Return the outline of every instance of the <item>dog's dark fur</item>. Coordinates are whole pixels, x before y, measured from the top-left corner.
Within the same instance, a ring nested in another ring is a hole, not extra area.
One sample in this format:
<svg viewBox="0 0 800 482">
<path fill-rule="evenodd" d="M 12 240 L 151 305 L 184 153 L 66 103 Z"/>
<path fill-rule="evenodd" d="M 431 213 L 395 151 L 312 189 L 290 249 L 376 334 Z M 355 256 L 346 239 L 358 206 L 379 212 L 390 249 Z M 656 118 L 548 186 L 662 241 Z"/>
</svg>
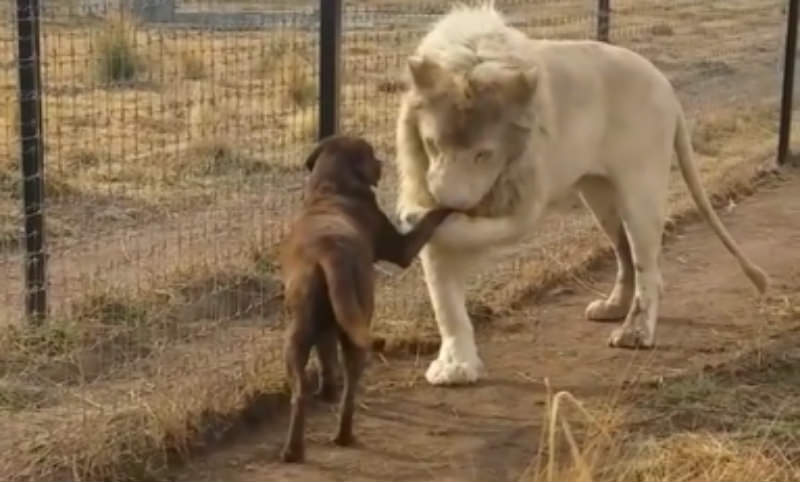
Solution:
<svg viewBox="0 0 800 482">
<path fill-rule="evenodd" d="M 342 348 L 345 370 L 345 385 L 341 400 L 338 432 L 333 441 L 338 445 L 353 444 L 352 423 L 355 390 L 364 367 L 370 343 L 369 327 L 374 307 L 373 261 L 385 260 L 407 268 L 438 226 L 452 210 L 432 209 L 407 235 L 400 234 L 378 206 L 372 187 L 377 185 L 381 176 L 381 162 L 375 158 L 372 146 L 360 137 L 336 136 L 322 141 L 305 161 L 311 174 L 306 187 L 304 207 L 282 247 L 281 261 L 285 291 L 285 304 L 292 320 L 286 336 L 285 361 L 292 388 L 291 419 L 282 459 L 287 462 L 301 462 L 304 457 L 304 407 L 306 392 L 303 376 L 311 348 L 316 347 L 320 368 L 320 381 L 317 395 L 328 401 L 335 399 L 334 370 L 337 359 L 337 337 Z"/>
</svg>

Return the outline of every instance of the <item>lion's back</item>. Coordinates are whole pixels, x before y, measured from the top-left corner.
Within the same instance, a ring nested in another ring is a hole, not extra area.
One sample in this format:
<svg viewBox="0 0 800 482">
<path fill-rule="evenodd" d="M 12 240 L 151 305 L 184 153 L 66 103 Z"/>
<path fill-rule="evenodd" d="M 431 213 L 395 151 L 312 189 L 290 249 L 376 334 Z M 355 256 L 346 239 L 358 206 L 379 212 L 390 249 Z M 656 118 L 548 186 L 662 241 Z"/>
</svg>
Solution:
<svg viewBox="0 0 800 482">
<path fill-rule="evenodd" d="M 528 55 L 536 57 L 548 73 L 552 84 L 575 87 L 574 82 L 584 82 L 588 79 L 604 83 L 601 87 L 609 90 L 622 92 L 629 98 L 638 94 L 649 95 L 656 91 L 672 91 L 669 80 L 650 60 L 628 48 L 591 40 L 541 40 L 533 42 L 528 51 Z"/>
<path fill-rule="evenodd" d="M 552 121 L 560 142 L 551 147 L 556 150 L 581 149 L 573 155 L 591 160 L 593 154 L 606 152 L 617 147 L 624 149 L 623 145 L 636 138 L 650 142 L 660 142 L 664 134 L 673 130 L 680 107 L 674 90 L 667 77 L 646 58 L 627 48 L 589 40 L 577 41 L 556 40 L 535 42 L 535 52 L 544 73 L 545 84 L 541 94 L 554 113 Z M 647 112 L 648 122 L 642 123 L 643 112 Z"/>
</svg>

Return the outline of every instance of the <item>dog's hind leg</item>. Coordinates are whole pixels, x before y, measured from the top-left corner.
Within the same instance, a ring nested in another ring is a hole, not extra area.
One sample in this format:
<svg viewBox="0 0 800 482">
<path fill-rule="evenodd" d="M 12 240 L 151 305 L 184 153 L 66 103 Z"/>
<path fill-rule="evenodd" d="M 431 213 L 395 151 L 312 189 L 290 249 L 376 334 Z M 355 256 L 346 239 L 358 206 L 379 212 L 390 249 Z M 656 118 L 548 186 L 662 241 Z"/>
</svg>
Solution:
<svg viewBox="0 0 800 482">
<path fill-rule="evenodd" d="M 335 368 L 337 364 L 337 343 L 336 328 L 330 327 L 334 329 L 328 329 L 319 335 L 316 344 L 316 348 L 319 365 L 319 384 L 315 395 L 322 400 L 326 402 L 331 402 L 335 401 L 336 393 Z"/>
<path fill-rule="evenodd" d="M 371 345 L 369 325 L 374 308 L 373 277 L 373 268 L 370 260 L 358 259 L 348 259 L 338 255 L 321 258 L 320 265 L 324 273 L 332 309 L 337 325 L 355 345 L 366 349 Z"/>
<path fill-rule="evenodd" d="M 283 462 L 302 462 L 304 458 L 304 432 L 305 418 L 306 384 L 304 378 L 305 367 L 308 360 L 312 344 L 312 338 L 309 332 L 312 325 L 309 320 L 298 320 L 297 327 L 288 334 L 285 344 L 284 354 L 287 373 L 291 386 L 291 410 L 289 427 L 287 437 L 281 456 Z M 299 311 L 298 316 L 312 316 L 311 310 L 306 308 Z"/>
<path fill-rule="evenodd" d="M 353 432 L 353 420 L 355 397 L 355 393 L 358 387 L 359 380 L 366 365 L 367 351 L 352 343 L 348 337 L 344 334 L 340 337 L 344 361 L 345 371 L 345 382 L 340 404 L 339 421 L 338 431 L 333 440 L 335 444 L 342 446 L 348 446 L 354 443 L 355 439 Z"/>
</svg>

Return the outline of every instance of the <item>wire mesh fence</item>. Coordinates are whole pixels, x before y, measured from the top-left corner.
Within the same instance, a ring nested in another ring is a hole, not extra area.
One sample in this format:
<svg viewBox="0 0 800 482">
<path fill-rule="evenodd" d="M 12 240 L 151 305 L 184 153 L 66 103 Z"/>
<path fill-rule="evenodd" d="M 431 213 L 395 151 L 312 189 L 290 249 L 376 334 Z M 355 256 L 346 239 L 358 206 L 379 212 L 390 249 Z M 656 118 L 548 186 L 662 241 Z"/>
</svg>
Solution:
<svg viewBox="0 0 800 482">
<path fill-rule="evenodd" d="M 20 150 L 19 139 L 20 118 L 19 113 L 16 12 L 10 4 L 5 4 L 0 10 L 6 20 L 0 27 L 0 80 L 2 86 L 1 101 L 3 108 L 0 127 L 0 162 L 2 166 L 0 177 L 2 184 L 3 194 L 0 198 L 0 245 L 4 251 L 12 253 L 8 262 L 13 263 L 4 271 L 20 272 L 23 264 L 17 253 L 18 234 L 22 227 L 19 157 Z M 21 287 L 3 291 L 2 304 L 12 310 L 22 310 L 22 298 L 13 295 L 21 293 Z"/>
<path fill-rule="evenodd" d="M 302 159 L 317 138 L 319 95 L 319 6 L 317 1 L 189 0 L 73 0 L 42 3 L 41 37 L 50 321 L 36 332 L 22 330 L 24 286 L 23 279 L 17 39 L 15 11 L 9 9 L 0 28 L 0 255 L 4 278 L 0 283 L 0 318 L 5 323 L 3 376 L 0 404 L 10 408 L 7 460 L 30 460 L 30 448 L 14 441 L 46 436 L 64 460 L 73 460 L 91 444 L 112 460 L 116 446 L 107 439 L 120 432 L 120 413 L 158 413 L 158 421 L 139 422 L 163 437 L 191 437 L 184 420 L 210 409 L 224 413 L 242 405 L 245 396 L 275 388 L 280 372 L 280 291 L 273 252 L 300 201 L 303 181 Z M 608 41 L 640 51 L 668 74 L 691 118 L 694 143 L 706 184 L 718 194 L 748 176 L 754 164 L 775 150 L 784 14 L 779 0 L 684 1 L 612 0 Z M 405 60 L 429 27 L 451 5 L 446 1 L 349 0 L 344 3 L 342 48 L 341 131 L 366 136 L 391 165 L 399 100 L 405 88 Z M 477 321 L 546 289 L 550 280 L 590 259 L 605 242 L 575 198 L 569 198 L 544 221 L 534 236 L 497 258 L 491 268 L 473 279 L 470 308 Z M 382 271 L 374 331 L 384 340 L 421 351 L 420 340 L 435 340 L 435 326 L 418 264 L 406 271 Z M 598 35 L 598 13 L 596 0 L 496 0 L 496 4 L 514 26 L 537 38 L 588 39 Z M 390 167 L 378 191 L 382 207 L 392 213 L 397 180 Z M 677 214 L 688 205 L 681 182 L 673 182 L 672 209 Z M 91 470 L 109 475 L 113 469 L 94 464 Z"/>
<path fill-rule="evenodd" d="M 211 5 L 200 2 L 186 5 L 188 20 L 174 26 L 152 25 L 119 2 L 115 5 L 48 4 L 42 11 L 42 73 L 44 89 L 44 135 L 47 140 L 48 246 L 50 253 L 50 290 L 54 317 L 90 285 L 138 287 L 156 272 L 182 267 L 185 260 L 213 262 L 230 257 L 239 244 L 224 241 L 246 222 L 257 229 L 280 218 L 267 212 L 289 206 L 297 183 L 295 159 L 316 136 L 316 39 L 307 29 L 305 13 L 288 12 L 267 30 L 246 24 L 230 25 L 240 17 L 222 14 L 218 20 L 209 20 Z M 8 236 L 16 236 L 19 221 L 10 223 Z M 192 25 L 193 14 L 202 18 Z"/>
</svg>

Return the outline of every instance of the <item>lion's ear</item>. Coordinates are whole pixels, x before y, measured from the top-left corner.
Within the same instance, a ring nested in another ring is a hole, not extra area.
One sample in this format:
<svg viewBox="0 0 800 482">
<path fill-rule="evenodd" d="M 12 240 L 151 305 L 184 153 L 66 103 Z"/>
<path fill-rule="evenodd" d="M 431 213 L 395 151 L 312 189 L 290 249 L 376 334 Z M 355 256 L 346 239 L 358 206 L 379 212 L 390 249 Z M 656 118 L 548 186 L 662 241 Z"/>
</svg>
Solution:
<svg viewBox="0 0 800 482">
<path fill-rule="evenodd" d="M 509 79 L 503 92 L 507 92 L 508 99 L 516 103 L 521 103 L 529 101 L 535 92 L 538 84 L 539 76 L 539 72 L 537 67 L 533 67 L 515 74 Z"/>
<path fill-rule="evenodd" d="M 538 67 L 533 67 L 522 70 L 499 62 L 487 61 L 480 64 L 474 68 L 467 79 L 470 90 L 479 95 L 487 94 L 498 95 L 507 102 L 514 104 L 526 103 L 531 98 L 537 87 L 539 74 Z"/>
<path fill-rule="evenodd" d="M 422 91 L 429 91 L 437 89 L 442 83 L 445 75 L 441 66 L 434 62 L 428 59 L 418 55 L 412 55 L 407 62 L 412 81 L 415 87 Z"/>
</svg>

